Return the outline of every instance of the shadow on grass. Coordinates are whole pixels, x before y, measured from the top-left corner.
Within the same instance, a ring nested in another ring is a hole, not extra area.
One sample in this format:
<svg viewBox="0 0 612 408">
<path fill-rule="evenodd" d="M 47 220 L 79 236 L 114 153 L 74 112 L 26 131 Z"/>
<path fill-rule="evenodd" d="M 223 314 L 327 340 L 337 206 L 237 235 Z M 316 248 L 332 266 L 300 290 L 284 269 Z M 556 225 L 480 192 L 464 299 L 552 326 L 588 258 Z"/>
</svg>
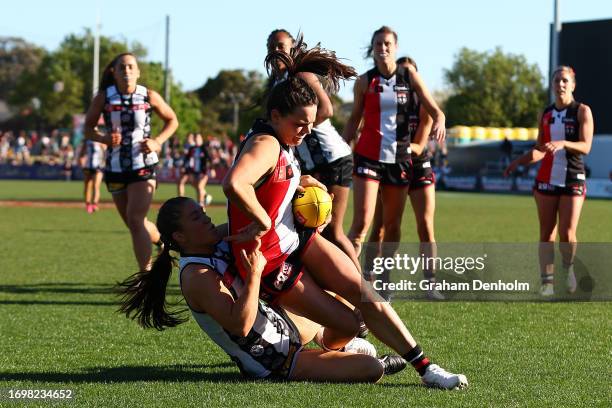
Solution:
<svg viewBox="0 0 612 408">
<path fill-rule="evenodd" d="M 129 230 L 108 230 L 78 229 L 60 229 L 54 228 L 44 229 L 41 228 L 37 229 L 24 229 L 23 232 L 32 233 L 58 233 L 81 234 L 88 234 L 86 235 L 94 234 L 98 235 L 115 234 L 129 234 Z"/>
<path fill-rule="evenodd" d="M 21 381 L 25 382 L 60 383 L 105 383 L 114 382 L 119 383 L 149 381 L 199 382 L 203 381 L 226 382 L 246 381 L 238 372 L 231 372 L 219 371 L 214 369 L 236 367 L 231 362 L 208 365 L 179 365 L 157 366 L 139 366 L 97 367 L 86 368 L 81 372 L 18 372 L 14 373 L 0 372 L 0 381 Z"/>
<path fill-rule="evenodd" d="M 234 363 L 226 362 L 217 364 L 203 365 L 179 365 L 157 366 L 141 366 L 95 367 L 87 368 L 80 372 L 65 373 L 59 372 L 42 372 L 12 373 L 0 372 L 0 381 L 12 381 L 50 383 L 119 383 L 164 381 L 179 382 L 251 382 L 259 380 L 248 379 L 244 377 L 236 370 Z M 416 388 L 426 388 L 424 385 L 410 382 L 402 383 L 382 383 L 375 386 L 390 388 L 407 387 Z M 282 380 L 262 380 L 267 382 L 290 383 Z M 235 368 L 230 372 L 217 370 L 217 369 Z"/>
<path fill-rule="evenodd" d="M 57 293 L 60 294 L 109 294 L 114 295 L 117 293 L 114 289 L 115 283 L 110 284 L 106 283 L 100 283 L 96 284 L 92 283 L 64 282 L 50 282 L 48 283 L 34 283 L 11 285 L 0 285 L 0 293 L 21 294 Z M 181 294 L 178 285 L 169 285 L 167 289 L 166 294 L 170 296 L 180 296 Z M 109 304 L 104 302 L 101 304 Z M 68 302 L 70 305 L 72 302 Z"/>
</svg>

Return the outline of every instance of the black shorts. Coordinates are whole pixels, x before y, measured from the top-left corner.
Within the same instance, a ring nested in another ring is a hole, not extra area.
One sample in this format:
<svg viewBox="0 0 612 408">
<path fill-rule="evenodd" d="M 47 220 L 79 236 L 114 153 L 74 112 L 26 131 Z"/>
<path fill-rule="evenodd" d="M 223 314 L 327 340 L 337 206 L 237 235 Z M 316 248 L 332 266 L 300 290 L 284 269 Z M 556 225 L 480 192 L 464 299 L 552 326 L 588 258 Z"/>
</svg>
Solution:
<svg viewBox="0 0 612 408">
<path fill-rule="evenodd" d="M 378 161 L 372 160 L 358 154 L 354 154 L 354 164 L 353 173 L 355 176 L 367 178 L 387 185 L 402 186 L 409 186 L 412 178 L 412 163 L 409 161 L 398 163 L 383 163 Z"/>
<path fill-rule="evenodd" d="M 413 171 L 409 189 L 410 191 L 426 187 L 430 185 L 435 185 L 435 174 L 431 167 L 431 162 L 428 160 L 424 162 L 413 162 L 413 166 L 412 171 Z"/>
<path fill-rule="evenodd" d="M 560 186 L 554 185 L 547 183 L 536 181 L 533 188 L 534 193 L 536 191 L 542 194 L 552 196 L 586 196 L 586 182 L 581 182 L 574 183 L 564 186 Z"/>
<path fill-rule="evenodd" d="M 192 168 L 185 168 L 185 174 L 200 176 L 201 175 L 207 175 L 208 169 L 206 168 L 201 169 L 203 170 L 197 171 Z"/>
<path fill-rule="evenodd" d="M 272 303 L 276 302 L 281 295 L 287 292 L 297 284 L 303 275 L 304 265 L 300 258 L 305 250 L 313 240 L 316 234 L 316 229 L 303 227 L 298 229 L 299 243 L 298 247 L 289 256 L 280 267 L 268 273 L 261 278 L 260 292 L 259 299 Z"/>
<path fill-rule="evenodd" d="M 155 180 L 156 176 L 155 167 L 151 166 L 150 167 L 146 167 L 136 170 L 124 172 L 113 172 L 105 171 L 105 180 L 108 191 L 112 194 L 120 193 L 126 190 L 128 185 L 137 182 L 151 180 Z"/>
<path fill-rule="evenodd" d="M 311 170 L 302 172 L 305 174 L 309 174 L 318 180 L 327 187 L 330 187 L 335 185 L 345 187 L 350 187 L 352 182 L 353 163 L 353 159 L 351 155 L 347 155 L 330 163 L 317 166 Z"/>
<path fill-rule="evenodd" d="M 82 171 L 84 175 L 92 176 L 103 171 L 103 169 L 99 168 L 82 168 Z"/>
</svg>

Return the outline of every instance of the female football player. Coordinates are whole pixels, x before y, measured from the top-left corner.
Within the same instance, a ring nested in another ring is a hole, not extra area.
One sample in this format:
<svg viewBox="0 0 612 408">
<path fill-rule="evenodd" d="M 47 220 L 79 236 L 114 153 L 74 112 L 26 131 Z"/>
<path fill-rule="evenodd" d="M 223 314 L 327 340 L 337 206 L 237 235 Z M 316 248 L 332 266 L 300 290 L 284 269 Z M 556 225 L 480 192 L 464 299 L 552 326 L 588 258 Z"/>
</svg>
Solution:
<svg viewBox="0 0 612 408">
<path fill-rule="evenodd" d="M 539 253 L 542 284 L 540 291 L 543 296 L 550 296 L 554 294 L 553 280 L 554 268 L 554 244 L 558 229 L 560 241 L 560 247 L 568 292 L 574 293 L 577 285 L 573 268 L 577 239 L 577 228 L 586 193 L 586 180 L 584 163 L 582 157 L 590 152 L 594 127 L 593 117 L 589 106 L 576 101 L 573 96 L 576 84 L 574 69 L 568 66 L 560 66 L 554 71 L 552 85 L 555 95 L 555 102 L 545 109 L 539 120 L 539 133 L 535 148 L 512 162 L 504 172 L 507 177 L 520 165 L 527 165 L 542 161 L 534 186 L 534 195 L 537 207 L 540 227 L 540 248 Z"/>
<path fill-rule="evenodd" d="M 243 249 L 251 253 L 257 239 L 261 240 L 261 254 L 267 260 L 261 274 L 260 297 L 270 302 L 278 303 L 288 310 L 325 326 L 322 343 L 327 349 L 336 349 L 355 336 L 359 328 L 358 318 L 351 309 L 328 294 L 325 290 L 338 294 L 359 309 L 368 327 L 373 334 L 412 364 L 426 384 L 450 389 L 467 385 L 466 376 L 446 372 L 438 366 L 431 364 L 395 312 L 388 303 L 382 302 L 365 282 L 354 264 L 345 253 L 312 230 L 297 228 L 294 223 L 291 201 L 299 186 L 315 185 L 326 188 L 310 176 L 302 176 L 292 148 L 300 144 L 315 123 L 318 98 L 309 84 L 298 76 L 299 72 L 307 71 L 323 76 L 333 87 L 337 87 L 340 79 L 355 76 L 354 70 L 338 61 L 334 53 L 317 47 L 310 49 L 299 39 L 289 54 L 276 50 L 266 57 L 268 70 L 275 71 L 284 66 L 286 78 L 276 83 L 268 95 L 265 120 L 257 120 L 242 145 L 234 164 L 226 176 L 222 186 L 228 198 L 229 238 L 235 258 L 240 258 Z M 242 264 L 237 263 L 238 272 L 244 280 L 250 272 Z"/>
<path fill-rule="evenodd" d="M 122 53 L 115 57 L 103 71 L 99 92 L 93 99 L 86 116 L 85 127 L 85 135 L 89 139 L 103 143 L 109 146 L 106 159 L 105 180 L 119 214 L 130 231 L 135 255 L 140 270 L 147 270 L 150 266 L 152 249 L 150 244 L 159 242 L 159 233 L 155 225 L 148 220 L 147 216 L 156 186 L 155 169 L 162 144 L 175 132 L 178 126 L 178 121 L 174 112 L 158 93 L 137 83 L 140 73 L 136 57 L 130 53 Z M 155 111 L 165 124 L 157 137 L 151 135 L 151 111 Z M 100 131 L 97 127 L 98 118 L 103 114 L 105 125 L 105 132 Z"/>
<path fill-rule="evenodd" d="M 318 101 L 316 117 L 311 133 L 305 136 L 304 142 L 297 146 L 297 151 L 300 161 L 303 174 L 310 174 L 325 185 L 333 197 L 332 216 L 330 224 L 326 227 L 322 234 L 346 253 L 359 269 L 360 267 L 353 246 L 345 234 L 343 227 L 344 217 L 348 203 L 353 165 L 351 149 L 334 127 L 330 120 L 333 115 L 333 105 L 319 78 L 311 72 L 301 72 L 297 75 L 309 84 L 317 95 Z M 290 33 L 283 29 L 278 29 L 271 32 L 267 41 L 268 52 L 279 51 L 290 53 L 291 48 L 294 44 L 294 40 Z M 278 70 L 280 78 L 270 77 L 270 86 L 276 82 L 283 79 L 286 73 L 282 67 Z"/>
<path fill-rule="evenodd" d="M 411 89 L 420 90 L 421 101 L 433 116 L 432 136 L 439 141 L 445 137 L 444 116 L 439 109 L 434 109 L 425 87 L 414 69 L 398 66 L 395 59 L 397 47 L 397 34 L 388 27 L 384 26 L 373 33 L 367 56 L 373 56 L 375 67 L 359 77 L 355 83 L 353 109 L 344 131 L 344 137 L 349 143 L 355 139 L 360 125 L 363 119 L 363 126 L 354 150 L 354 206 L 353 221 L 348 234 L 359 256 L 362 243 L 373 219 L 379 189 L 381 196 L 385 246 L 389 256 L 396 251 L 401 236 L 401 221 L 404 211 L 408 188 L 412 177 L 411 148 L 411 116 L 418 116 L 418 112 L 413 112 L 409 99 Z"/>
<path fill-rule="evenodd" d="M 227 224 L 216 227 L 200 206 L 191 198 L 177 197 L 164 202 L 158 214 L 157 225 L 165 246 L 149 272 L 140 272 L 127 279 L 121 286 L 124 295 L 121 311 L 138 322 L 141 326 L 160 330 L 178 325 L 185 320 L 176 312 L 169 311 L 165 300 L 166 288 L 173 265 L 172 251 L 180 252 L 179 269 L 179 283 L 187 304 L 194 318 L 203 331 L 230 356 L 245 377 L 336 382 L 376 382 L 384 375 L 400 371 L 407 363 L 399 356 L 384 356 L 379 359 L 372 355 L 343 351 L 303 349 L 303 345 L 313 337 L 312 323 L 297 316 L 290 317 L 281 307 L 258 300 L 261 276 L 267 261 L 261 252 L 259 239 L 250 252 L 241 251 L 237 261 L 247 273 L 244 279 L 237 273 L 228 243 L 221 239 L 227 234 Z"/>
</svg>

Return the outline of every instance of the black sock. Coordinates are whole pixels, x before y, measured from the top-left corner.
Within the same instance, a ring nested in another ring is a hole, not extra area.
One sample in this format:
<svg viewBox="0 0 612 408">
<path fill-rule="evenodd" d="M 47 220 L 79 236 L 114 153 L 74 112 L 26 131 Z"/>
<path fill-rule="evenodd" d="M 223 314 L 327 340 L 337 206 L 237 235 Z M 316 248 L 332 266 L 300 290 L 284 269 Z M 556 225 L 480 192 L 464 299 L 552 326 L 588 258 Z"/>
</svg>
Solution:
<svg viewBox="0 0 612 408">
<path fill-rule="evenodd" d="M 419 374 L 419 375 L 423 376 L 427 368 L 431 364 L 428 358 L 424 354 L 422 350 L 418 344 L 414 348 L 404 355 L 402 357 L 412 365 Z"/>
</svg>

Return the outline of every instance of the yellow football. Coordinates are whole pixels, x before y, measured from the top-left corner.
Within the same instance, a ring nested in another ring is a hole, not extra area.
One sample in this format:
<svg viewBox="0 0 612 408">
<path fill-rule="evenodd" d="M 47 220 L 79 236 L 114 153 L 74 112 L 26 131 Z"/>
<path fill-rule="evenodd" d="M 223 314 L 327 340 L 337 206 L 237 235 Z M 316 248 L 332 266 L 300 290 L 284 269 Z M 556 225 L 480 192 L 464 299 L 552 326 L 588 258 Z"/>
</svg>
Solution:
<svg viewBox="0 0 612 408">
<path fill-rule="evenodd" d="M 315 228 L 324 224 L 332 210 L 332 198 L 326 191 L 318 187 L 309 186 L 302 192 L 297 192 L 293 202 L 293 211 L 295 219 L 301 224 L 306 227 Z"/>
</svg>

